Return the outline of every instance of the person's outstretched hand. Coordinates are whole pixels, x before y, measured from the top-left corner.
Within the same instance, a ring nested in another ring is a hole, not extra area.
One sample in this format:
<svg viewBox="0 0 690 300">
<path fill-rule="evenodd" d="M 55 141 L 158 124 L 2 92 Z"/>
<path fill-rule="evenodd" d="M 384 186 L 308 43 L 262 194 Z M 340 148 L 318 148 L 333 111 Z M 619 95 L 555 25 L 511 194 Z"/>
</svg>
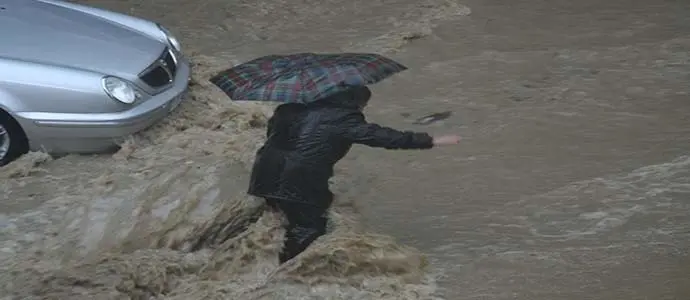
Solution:
<svg viewBox="0 0 690 300">
<path fill-rule="evenodd" d="M 433 139 L 433 143 L 435 146 L 448 145 L 454 145 L 459 143 L 461 139 L 459 136 L 455 135 L 445 135 L 447 136 L 434 137 Z"/>
</svg>

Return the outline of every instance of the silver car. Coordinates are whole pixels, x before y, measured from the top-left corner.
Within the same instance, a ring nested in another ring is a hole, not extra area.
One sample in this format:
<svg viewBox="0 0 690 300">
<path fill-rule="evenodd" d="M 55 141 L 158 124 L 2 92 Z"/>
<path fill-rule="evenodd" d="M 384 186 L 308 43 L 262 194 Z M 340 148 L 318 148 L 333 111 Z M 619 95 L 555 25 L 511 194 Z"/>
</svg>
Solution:
<svg viewBox="0 0 690 300">
<path fill-rule="evenodd" d="M 190 71 L 189 63 L 182 55 L 179 42 L 161 25 L 145 20 L 109 11 L 57 0 L 0 0 L 0 166 L 31 150 L 40 150 L 52 153 L 92 153 L 110 150 L 128 136 L 152 125 L 178 106 L 188 86 Z"/>
</svg>

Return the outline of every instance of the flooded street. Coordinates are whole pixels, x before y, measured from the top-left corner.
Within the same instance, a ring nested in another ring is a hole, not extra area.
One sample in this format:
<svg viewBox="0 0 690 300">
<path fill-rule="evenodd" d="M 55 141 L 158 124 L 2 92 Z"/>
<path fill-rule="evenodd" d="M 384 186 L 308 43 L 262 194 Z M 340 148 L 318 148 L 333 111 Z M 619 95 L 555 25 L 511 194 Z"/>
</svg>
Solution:
<svg viewBox="0 0 690 300">
<path fill-rule="evenodd" d="M 427 127 L 434 132 L 459 132 L 466 139 L 460 149 L 443 149 L 433 153 L 386 153 L 364 150 L 358 166 L 371 166 L 381 181 L 367 199 L 365 214 L 369 223 L 427 252 L 446 273 L 444 285 L 448 299 L 686 299 L 690 294 L 688 208 L 690 188 L 688 94 L 689 5 L 678 2 L 654 5 L 652 1 L 569 2 L 565 1 L 525 1 L 507 6 L 496 1 L 464 1 L 473 14 L 461 20 L 444 23 L 434 29 L 434 37 L 410 46 L 400 57 L 416 63 L 407 77 L 381 89 L 380 94 L 391 100 L 379 106 L 383 112 L 375 118 L 397 126 L 406 126 L 399 114 L 410 111 L 413 115 L 450 110 L 455 115 L 444 123 Z M 428 128 L 406 125 L 419 131 Z"/>
<path fill-rule="evenodd" d="M 503 299 L 553 300 L 562 299 L 690 299 L 690 116 L 690 4 L 679 1 L 499 1 L 495 0 L 277 1 L 143 1 L 85 0 L 80 2 L 142 16 L 161 22 L 177 33 L 195 64 L 195 81 L 189 98 L 166 122 L 136 137 L 116 154 L 66 157 L 51 161 L 35 154 L 36 166 L 27 166 L 28 159 L 0 171 L 4 196 L 0 202 L 0 259 L 3 269 L 0 299 Z M 272 107 L 233 103 L 203 80 L 214 71 L 264 54 L 302 51 L 367 51 L 383 53 L 407 65 L 410 69 L 374 87 L 368 120 L 397 128 L 463 136 L 462 145 L 425 151 L 390 151 L 358 147 L 344 160 L 334 189 L 339 199 L 333 214 L 334 231 L 287 267 L 275 270 L 280 217 L 261 211 L 261 202 L 245 196 L 247 168 L 263 138 L 265 121 Z M 451 111 L 447 118 L 427 125 L 413 124 L 421 116 Z"/>
</svg>

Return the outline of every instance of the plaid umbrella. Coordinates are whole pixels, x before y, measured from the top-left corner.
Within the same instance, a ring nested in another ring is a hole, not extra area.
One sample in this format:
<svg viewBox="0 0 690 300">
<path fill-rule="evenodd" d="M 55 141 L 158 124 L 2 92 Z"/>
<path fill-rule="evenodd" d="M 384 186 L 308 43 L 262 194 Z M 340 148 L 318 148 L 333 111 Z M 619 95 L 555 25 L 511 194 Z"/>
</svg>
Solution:
<svg viewBox="0 0 690 300">
<path fill-rule="evenodd" d="M 373 84 L 407 68 L 399 63 L 377 54 L 358 53 L 325 54 L 307 53 L 299 53 L 287 55 L 272 55 L 258 58 L 221 72 L 209 80 L 225 92 L 232 100 L 274 101 L 288 103 L 307 103 L 324 98 L 346 89 L 350 86 Z"/>
</svg>

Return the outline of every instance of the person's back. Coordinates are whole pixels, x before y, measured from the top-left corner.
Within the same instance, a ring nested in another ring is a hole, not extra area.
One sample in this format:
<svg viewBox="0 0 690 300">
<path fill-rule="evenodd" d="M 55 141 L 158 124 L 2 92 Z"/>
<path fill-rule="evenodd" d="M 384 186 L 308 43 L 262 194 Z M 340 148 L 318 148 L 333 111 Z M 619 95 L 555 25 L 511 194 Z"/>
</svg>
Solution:
<svg viewBox="0 0 690 300">
<path fill-rule="evenodd" d="M 388 149 L 430 149 L 436 144 L 457 143 L 457 137 L 442 137 L 435 141 L 429 134 L 397 130 L 366 122 L 361 110 L 366 104 L 371 94 L 367 87 L 355 87 L 350 90 L 318 101 L 311 105 L 287 104 L 279 106 L 269 121 L 266 144 L 257 152 L 248 193 L 266 199 L 268 203 L 284 212 L 289 222 L 285 249 L 281 255 L 281 262 L 289 259 L 300 252 L 317 237 L 325 233 L 325 212 L 330 206 L 334 196 L 329 189 L 329 179 L 333 174 L 333 166 L 348 153 L 353 143 Z"/>
<path fill-rule="evenodd" d="M 323 174 L 329 177 L 333 175 L 333 166 L 341 159 L 345 156 L 351 147 L 352 142 L 347 140 L 342 137 L 341 130 L 342 123 L 353 113 L 358 113 L 358 111 L 346 107 L 330 106 L 322 105 L 324 106 L 311 106 L 307 108 L 299 124 L 298 136 L 295 137 L 295 156 L 302 159 L 304 168 L 319 172 L 325 172 Z"/>
<path fill-rule="evenodd" d="M 371 94 L 365 86 L 337 94 L 309 105 L 293 104 L 284 104 L 278 107 L 268 124 L 267 141 L 257 155 L 253 171 L 249 193 L 261 197 L 268 197 L 290 201 L 303 202 L 319 206 L 329 206 L 332 199 L 328 185 L 328 180 L 333 174 L 333 166 L 347 154 L 353 143 L 389 149 L 427 149 L 433 146 L 432 137 L 427 134 L 396 130 L 367 122 L 361 110 L 367 103 Z"/>
<path fill-rule="evenodd" d="M 253 172 L 250 194 L 265 197 L 279 198 L 289 201 L 303 202 L 319 206 L 328 206 L 332 200 L 328 185 L 328 179 L 333 176 L 333 168 L 336 163 L 345 156 L 353 143 L 340 137 L 338 128 L 342 125 L 342 121 L 350 115 L 360 113 L 356 108 L 345 105 L 336 105 L 345 95 L 339 95 L 330 101 L 323 101 L 315 105 L 285 104 L 278 107 L 269 121 L 267 133 L 267 141 L 257 155 Z"/>
</svg>

